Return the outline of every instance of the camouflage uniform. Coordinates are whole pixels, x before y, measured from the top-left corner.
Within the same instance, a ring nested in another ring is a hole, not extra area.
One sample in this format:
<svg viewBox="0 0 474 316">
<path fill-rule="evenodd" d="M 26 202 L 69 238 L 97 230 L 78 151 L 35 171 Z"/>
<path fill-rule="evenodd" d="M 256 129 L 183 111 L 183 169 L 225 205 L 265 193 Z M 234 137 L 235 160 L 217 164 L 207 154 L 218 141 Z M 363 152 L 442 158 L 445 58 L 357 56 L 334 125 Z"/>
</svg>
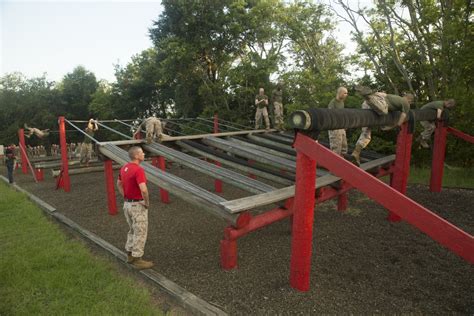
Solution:
<svg viewBox="0 0 474 316">
<path fill-rule="evenodd" d="M 91 140 L 87 135 L 84 139 L 83 143 L 81 144 L 80 157 L 80 164 L 87 163 L 91 160 L 92 154 L 92 145 Z M 94 132 L 92 129 L 86 128 L 85 132 L 92 137 L 94 136 Z"/>
<path fill-rule="evenodd" d="M 274 110 L 275 125 L 277 129 L 282 130 L 284 129 L 283 108 L 282 97 L 282 90 L 276 89 L 272 92 L 272 95 Z"/>
<path fill-rule="evenodd" d="M 423 130 L 420 135 L 421 139 L 425 141 L 429 141 L 435 129 L 435 122 L 424 121 L 420 121 L 421 126 L 422 124 Z M 444 108 L 444 101 L 434 101 L 429 103 L 428 103 L 421 107 L 422 110 L 430 109 L 435 110 L 443 110 Z"/>
<path fill-rule="evenodd" d="M 265 122 L 266 128 L 268 129 L 270 128 L 270 124 L 268 114 L 267 107 L 265 103 L 266 102 L 262 102 L 257 105 L 257 107 L 255 117 L 255 129 L 258 129 L 261 123 L 262 115 L 263 115 Z M 264 100 L 268 100 L 268 97 L 265 95 L 260 95 L 260 94 L 255 97 L 255 99 L 259 101 Z"/>
<path fill-rule="evenodd" d="M 152 116 L 147 118 L 142 122 L 138 128 L 136 133 L 140 133 L 140 131 L 142 131 L 143 126 L 145 126 L 146 134 L 146 139 L 148 143 L 151 143 L 153 139 L 154 140 L 159 140 L 161 137 L 163 133 L 162 126 L 160 119 L 157 118 Z"/>
<path fill-rule="evenodd" d="M 340 155 L 346 154 L 348 149 L 347 142 L 346 131 L 343 129 L 336 130 L 329 130 L 328 132 L 330 145 L 330 149 L 334 152 Z M 335 98 L 328 104 L 328 109 L 340 109 L 344 108 L 344 103 Z"/>
<path fill-rule="evenodd" d="M 131 252 L 133 257 L 139 258 L 143 256 L 144 252 L 145 244 L 147 239 L 148 223 L 148 211 L 145 207 L 141 202 L 124 202 L 123 208 L 125 217 L 127 222 L 129 226 L 125 248 L 127 252 Z"/>
<path fill-rule="evenodd" d="M 402 97 L 395 95 L 387 94 L 380 92 L 376 92 L 366 97 L 366 101 L 363 102 L 361 108 L 364 109 L 370 109 L 374 110 L 377 114 L 381 115 L 386 114 L 393 111 L 400 111 L 404 113 L 408 114 L 410 109 L 410 105 L 406 99 Z M 363 127 L 359 138 L 356 144 L 357 144 L 364 148 L 370 143 L 371 139 L 371 129 L 368 127 Z"/>
</svg>

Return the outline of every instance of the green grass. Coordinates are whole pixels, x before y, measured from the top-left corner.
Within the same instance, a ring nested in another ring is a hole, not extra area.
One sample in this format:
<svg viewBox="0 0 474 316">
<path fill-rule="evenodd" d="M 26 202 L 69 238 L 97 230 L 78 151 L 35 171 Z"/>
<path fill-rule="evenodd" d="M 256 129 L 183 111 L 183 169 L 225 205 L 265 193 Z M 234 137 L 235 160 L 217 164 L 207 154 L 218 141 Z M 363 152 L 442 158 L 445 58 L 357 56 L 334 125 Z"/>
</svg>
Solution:
<svg viewBox="0 0 474 316">
<path fill-rule="evenodd" d="M 67 238 L 57 226 L 47 220 L 40 209 L 29 201 L 26 196 L 15 191 L 2 182 L 0 186 L 0 315 L 128 315 L 159 315 L 163 314 L 152 304 L 150 293 L 144 287 L 135 286 L 132 279 L 122 276 L 113 265 L 104 259 L 95 257 L 78 241 Z"/>
<path fill-rule="evenodd" d="M 443 187 L 473 188 L 474 188 L 474 168 L 465 168 L 449 167 L 449 168 L 445 166 L 444 170 L 443 179 Z M 429 168 L 421 168 L 412 166 L 410 170 L 409 183 L 417 183 L 429 185 L 431 169 Z"/>
</svg>

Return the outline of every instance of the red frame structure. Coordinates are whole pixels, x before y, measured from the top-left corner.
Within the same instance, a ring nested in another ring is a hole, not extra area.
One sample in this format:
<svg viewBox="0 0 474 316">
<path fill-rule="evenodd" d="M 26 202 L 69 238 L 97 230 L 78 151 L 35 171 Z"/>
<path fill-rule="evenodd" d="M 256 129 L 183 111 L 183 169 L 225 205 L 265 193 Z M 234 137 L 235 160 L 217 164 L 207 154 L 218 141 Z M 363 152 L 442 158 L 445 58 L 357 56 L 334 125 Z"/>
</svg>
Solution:
<svg viewBox="0 0 474 316">
<path fill-rule="evenodd" d="M 20 150 L 21 162 L 22 172 L 23 174 L 27 174 L 28 173 L 27 162 L 27 156 L 26 156 L 24 151 L 26 151 L 26 144 L 24 134 L 24 129 L 19 129 L 18 133 Z M 23 151 L 22 149 L 23 147 Z"/>
<path fill-rule="evenodd" d="M 442 187 L 442 183 L 444 168 L 444 164 L 446 149 L 447 137 L 448 133 L 454 136 L 462 139 L 470 143 L 474 143 L 474 136 L 469 135 L 451 127 L 447 127 L 443 121 L 437 121 L 436 126 L 434 138 L 433 149 L 432 164 L 430 182 L 430 192 L 440 192 Z"/>
<path fill-rule="evenodd" d="M 458 228 L 402 194 L 399 190 L 404 181 L 392 179 L 392 184 L 399 188 L 393 188 L 354 165 L 307 136 L 301 134 L 297 134 L 294 146 L 298 153 L 298 157 L 303 156 L 297 162 L 297 175 L 312 178 L 314 164 L 319 164 L 347 182 L 389 210 L 395 215 L 413 225 L 432 238 L 469 262 L 474 263 L 474 237 Z M 290 266 L 290 285 L 299 291 L 307 291 L 309 287 L 309 275 L 311 258 L 312 233 L 314 204 L 296 201 L 313 201 L 314 191 L 303 188 L 308 186 L 305 180 L 297 178 L 295 196 L 294 220 L 292 242 L 292 254 Z M 406 163 L 406 159 L 400 159 L 399 163 Z"/>
</svg>

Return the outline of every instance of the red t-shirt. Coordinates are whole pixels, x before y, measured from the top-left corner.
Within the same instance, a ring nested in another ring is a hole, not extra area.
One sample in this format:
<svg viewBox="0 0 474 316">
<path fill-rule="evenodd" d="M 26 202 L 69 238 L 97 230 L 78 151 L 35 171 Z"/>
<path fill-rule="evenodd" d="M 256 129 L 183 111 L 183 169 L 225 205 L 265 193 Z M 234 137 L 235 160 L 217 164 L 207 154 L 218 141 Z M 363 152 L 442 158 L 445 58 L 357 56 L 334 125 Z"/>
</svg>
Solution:
<svg viewBox="0 0 474 316">
<path fill-rule="evenodd" d="M 123 185 L 124 197 L 127 199 L 143 199 L 139 185 L 141 183 L 146 183 L 146 178 L 145 173 L 143 168 L 138 165 L 134 163 L 128 163 L 120 169 L 119 178 Z"/>
</svg>

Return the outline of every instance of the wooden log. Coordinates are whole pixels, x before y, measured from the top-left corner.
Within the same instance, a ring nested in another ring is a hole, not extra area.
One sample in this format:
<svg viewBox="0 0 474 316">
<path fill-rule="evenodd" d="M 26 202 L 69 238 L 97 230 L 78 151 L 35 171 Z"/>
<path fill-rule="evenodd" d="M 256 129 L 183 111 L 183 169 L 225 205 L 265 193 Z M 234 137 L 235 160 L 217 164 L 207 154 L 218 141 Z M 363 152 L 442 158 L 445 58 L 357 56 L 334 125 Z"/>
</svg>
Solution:
<svg viewBox="0 0 474 316">
<path fill-rule="evenodd" d="M 295 185 L 291 186 L 287 187 L 270 192 L 263 193 L 258 195 L 237 199 L 221 203 L 221 205 L 231 213 L 235 214 L 243 211 L 285 200 L 295 195 Z M 367 171 L 392 163 L 395 159 L 395 155 L 391 155 L 386 157 L 378 159 L 362 164 L 360 168 Z M 316 189 L 335 183 L 341 179 L 331 174 L 330 174 L 317 178 L 315 187 Z"/>
<path fill-rule="evenodd" d="M 48 169 L 60 167 L 62 166 L 62 162 L 60 161 L 50 161 L 52 162 L 47 162 L 35 163 L 34 166 L 35 169 Z M 81 161 L 77 160 L 69 160 L 68 162 L 68 166 L 72 166 L 79 165 Z M 97 160 L 90 160 L 88 164 L 100 162 Z"/>
</svg>

